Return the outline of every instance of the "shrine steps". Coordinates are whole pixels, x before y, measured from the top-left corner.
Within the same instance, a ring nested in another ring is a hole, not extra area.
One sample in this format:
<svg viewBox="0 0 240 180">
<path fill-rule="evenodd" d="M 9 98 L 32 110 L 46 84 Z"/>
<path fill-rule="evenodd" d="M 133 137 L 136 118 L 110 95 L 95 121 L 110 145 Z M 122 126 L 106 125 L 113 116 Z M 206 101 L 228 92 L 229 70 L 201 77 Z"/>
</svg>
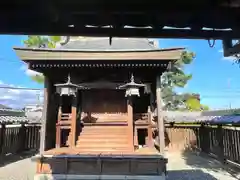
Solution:
<svg viewBox="0 0 240 180">
<path fill-rule="evenodd" d="M 86 126 L 88 127 L 84 127 L 82 131 L 78 137 L 78 142 L 77 140 L 76 147 L 80 149 L 82 150 L 80 151 L 117 151 L 121 152 L 128 151 L 129 149 L 128 136 L 127 132 L 128 128 L 128 126 Z"/>
</svg>

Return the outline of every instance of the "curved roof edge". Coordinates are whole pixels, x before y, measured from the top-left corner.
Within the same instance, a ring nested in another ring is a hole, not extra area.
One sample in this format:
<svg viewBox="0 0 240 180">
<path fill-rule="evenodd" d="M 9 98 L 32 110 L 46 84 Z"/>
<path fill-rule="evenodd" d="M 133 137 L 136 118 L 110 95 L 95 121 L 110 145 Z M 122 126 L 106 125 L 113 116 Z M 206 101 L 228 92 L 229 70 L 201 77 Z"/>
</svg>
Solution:
<svg viewBox="0 0 240 180">
<path fill-rule="evenodd" d="M 81 51 L 77 50 L 71 51 L 67 50 L 51 49 L 29 48 L 14 48 L 15 51 L 17 55 L 20 59 L 24 61 L 41 60 L 142 60 L 156 60 L 154 61 L 161 60 L 177 60 L 180 58 L 184 48 L 177 48 L 161 49 L 146 51 L 147 50 L 141 51 Z"/>
<path fill-rule="evenodd" d="M 48 52 L 89 52 L 98 53 L 105 52 L 103 53 L 112 52 L 158 52 L 171 51 L 180 50 L 184 50 L 187 48 L 181 47 L 169 48 L 155 49 L 151 49 L 143 50 L 145 49 L 124 50 L 98 50 L 78 49 L 62 49 L 44 48 L 35 48 L 17 47 L 13 47 L 14 50 L 31 51 Z"/>
</svg>

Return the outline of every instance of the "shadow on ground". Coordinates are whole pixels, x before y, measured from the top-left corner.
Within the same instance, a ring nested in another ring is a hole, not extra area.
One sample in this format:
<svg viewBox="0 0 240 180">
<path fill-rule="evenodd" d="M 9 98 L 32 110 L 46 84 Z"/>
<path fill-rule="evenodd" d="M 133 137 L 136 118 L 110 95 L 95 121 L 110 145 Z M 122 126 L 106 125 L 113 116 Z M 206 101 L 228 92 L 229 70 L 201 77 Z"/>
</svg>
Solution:
<svg viewBox="0 0 240 180">
<path fill-rule="evenodd" d="M 27 151 L 22 153 L 16 154 L 9 154 L 11 155 L 0 156 L 0 167 L 3 167 L 9 164 L 25 159 L 29 158 L 35 155 L 36 154 L 38 153 L 35 151 Z"/>
<path fill-rule="evenodd" d="M 216 178 L 211 175 L 200 170 L 186 170 L 182 169 L 184 170 L 170 170 L 168 171 L 167 180 L 217 180 Z"/>
<path fill-rule="evenodd" d="M 240 169 L 235 167 L 228 164 L 221 163 L 221 162 L 214 158 L 209 156 L 209 155 L 202 153 L 201 153 L 194 151 L 188 150 L 186 150 L 182 152 L 182 156 L 185 161 L 186 165 L 188 165 L 195 168 L 203 168 L 216 172 L 225 171 L 232 175 L 234 177 L 236 177 L 239 173 Z"/>
</svg>

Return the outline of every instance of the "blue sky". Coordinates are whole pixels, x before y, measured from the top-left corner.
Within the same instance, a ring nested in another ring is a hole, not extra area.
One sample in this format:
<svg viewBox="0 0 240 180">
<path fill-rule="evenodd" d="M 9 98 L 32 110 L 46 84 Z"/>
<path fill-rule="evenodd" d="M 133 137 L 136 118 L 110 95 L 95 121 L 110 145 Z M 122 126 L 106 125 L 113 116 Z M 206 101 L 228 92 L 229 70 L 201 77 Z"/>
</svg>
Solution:
<svg viewBox="0 0 240 180">
<path fill-rule="evenodd" d="M 167 39 L 159 41 L 159 46 L 163 48 L 170 47 L 186 47 L 188 51 L 192 51 L 196 53 L 196 57 L 191 65 L 188 65 L 185 70 L 186 73 L 190 73 L 194 76 L 190 81 L 185 88 L 178 89 L 179 92 L 193 92 L 200 93 L 201 97 L 201 102 L 208 105 L 212 108 L 229 108 L 230 104 L 234 108 L 240 107 L 240 101 L 239 103 L 240 93 L 240 85 L 239 81 L 240 77 L 240 66 L 234 63 L 232 58 L 224 58 L 222 51 L 222 45 L 221 41 L 216 41 L 213 48 L 209 47 L 208 41 L 204 40 L 185 40 Z"/>
<path fill-rule="evenodd" d="M 187 73 L 191 73 L 194 76 L 185 88 L 177 89 L 178 92 L 189 92 L 200 93 L 201 97 L 203 103 L 208 105 L 212 108 L 229 108 L 230 102 L 233 108 L 240 107 L 240 103 L 238 99 L 240 96 L 240 83 L 238 83 L 240 78 L 240 67 L 236 64 L 234 64 L 231 58 L 223 58 L 221 41 L 216 41 L 215 46 L 211 49 L 206 40 L 194 40 L 162 39 L 158 41 L 161 48 L 178 47 L 186 47 L 187 49 L 196 53 L 196 57 L 191 65 L 188 65 L 185 70 Z M 0 35 L 0 47 L 1 51 L 0 56 L 0 85 L 21 87 L 40 88 L 43 86 L 32 81 L 27 74 L 26 67 L 17 57 L 15 53 L 11 48 L 15 46 L 23 46 L 22 41 L 27 37 L 23 36 Z M 20 103 L 22 105 L 36 102 L 36 92 L 28 91 L 7 91 L 1 90 L 3 95 L 0 98 L 0 103 L 8 104 L 11 106 L 15 106 Z"/>
<path fill-rule="evenodd" d="M 12 36 L 0 35 L 0 86 L 23 87 L 37 88 L 41 88 L 41 85 L 38 84 L 32 81 L 27 74 L 26 66 L 23 62 L 18 59 L 15 53 L 12 48 L 15 46 L 23 46 L 23 40 L 27 37 L 25 36 Z M 0 97 L 0 103 L 5 105 L 9 105 L 11 107 L 21 107 L 27 104 L 37 103 L 37 93 L 40 93 L 35 91 L 16 90 L 12 90 L 0 89 L 1 96 Z"/>
</svg>

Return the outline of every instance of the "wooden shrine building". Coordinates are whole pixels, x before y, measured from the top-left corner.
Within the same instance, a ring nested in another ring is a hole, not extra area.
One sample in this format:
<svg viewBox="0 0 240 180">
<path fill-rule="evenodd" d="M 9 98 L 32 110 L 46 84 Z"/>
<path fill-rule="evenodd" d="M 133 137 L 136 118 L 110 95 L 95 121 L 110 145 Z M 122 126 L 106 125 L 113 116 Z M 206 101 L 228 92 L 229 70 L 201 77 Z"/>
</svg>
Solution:
<svg viewBox="0 0 240 180">
<path fill-rule="evenodd" d="M 164 157 L 164 125 L 161 110 L 160 78 L 162 73 L 171 67 L 171 63 L 179 59 L 184 48 L 164 49 L 157 49 L 146 39 L 115 38 L 109 46 L 109 38 L 91 38 L 89 39 L 71 41 L 67 44 L 57 49 L 21 48 L 14 48 L 20 59 L 27 63 L 30 69 L 45 74 L 45 92 L 40 155 L 36 157 L 37 165 L 36 180 L 45 175 L 48 179 L 95 179 L 165 179 L 166 161 Z M 159 129 L 158 134 L 154 133 L 154 129 Z M 159 148 L 155 149 L 156 143 Z"/>
</svg>

